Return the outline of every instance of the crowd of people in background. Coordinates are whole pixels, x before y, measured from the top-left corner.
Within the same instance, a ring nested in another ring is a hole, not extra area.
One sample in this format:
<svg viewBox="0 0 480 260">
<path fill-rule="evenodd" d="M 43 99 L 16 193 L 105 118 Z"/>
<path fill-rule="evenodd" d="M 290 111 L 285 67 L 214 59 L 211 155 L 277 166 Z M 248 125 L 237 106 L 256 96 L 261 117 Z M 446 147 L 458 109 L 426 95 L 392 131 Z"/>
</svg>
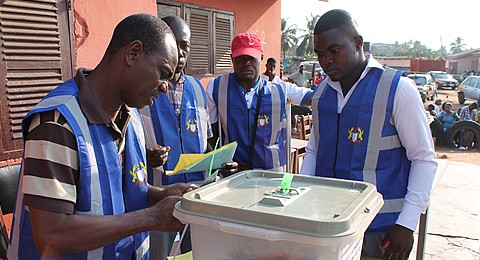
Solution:
<svg viewBox="0 0 480 260">
<path fill-rule="evenodd" d="M 437 119 L 442 125 L 444 133 L 454 124 L 459 121 L 471 121 L 475 122 L 480 123 L 480 113 L 477 112 L 478 107 L 478 102 L 473 102 L 470 104 L 462 107 L 454 112 L 452 103 L 447 101 L 442 103 L 442 99 L 440 97 L 436 97 L 434 103 L 427 105 L 426 110 L 432 116 Z M 458 143 L 458 150 L 464 151 L 468 149 L 463 145 L 465 131 L 466 130 L 462 129 L 459 134 Z"/>
</svg>

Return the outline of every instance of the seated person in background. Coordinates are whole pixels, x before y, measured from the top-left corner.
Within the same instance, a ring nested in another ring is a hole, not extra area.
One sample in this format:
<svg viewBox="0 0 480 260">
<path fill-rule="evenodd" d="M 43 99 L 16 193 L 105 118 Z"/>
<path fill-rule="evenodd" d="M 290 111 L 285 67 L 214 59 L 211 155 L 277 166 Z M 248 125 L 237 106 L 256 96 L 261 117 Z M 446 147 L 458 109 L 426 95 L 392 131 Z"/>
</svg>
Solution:
<svg viewBox="0 0 480 260">
<path fill-rule="evenodd" d="M 441 112 L 438 118 L 443 125 L 444 131 L 446 132 L 455 122 L 461 120 L 455 111 L 451 111 L 452 105 L 450 102 L 445 102 L 443 106 L 444 107 L 444 111 Z"/>
<path fill-rule="evenodd" d="M 459 114 L 460 120 L 464 120 L 475 121 L 475 119 L 477 112 L 478 104 L 475 102 L 474 102 L 470 104 L 470 105 L 462 107 L 459 111 Z"/>
<path fill-rule="evenodd" d="M 427 107 L 426 111 L 428 111 L 430 115 L 435 116 L 433 117 L 438 118 L 438 114 L 435 109 L 435 105 L 433 104 L 429 104 Z"/>
<path fill-rule="evenodd" d="M 443 110 L 442 99 L 440 97 L 436 97 L 435 100 L 434 105 L 433 103 L 435 110 L 436 114 L 439 115 L 441 111 L 440 107 L 442 107 Z"/>
<path fill-rule="evenodd" d="M 459 116 L 460 120 L 465 121 L 476 121 L 478 103 L 474 102 L 473 103 L 467 106 L 462 107 L 459 111 Z M 461 129 L 460 133 L 459 134 L 459 140 L 458 144 L 459 144 L 458 150 L 465 151 L 467 148 L 463 146 L 464 139 L 465 129 Z"/>
</svg>

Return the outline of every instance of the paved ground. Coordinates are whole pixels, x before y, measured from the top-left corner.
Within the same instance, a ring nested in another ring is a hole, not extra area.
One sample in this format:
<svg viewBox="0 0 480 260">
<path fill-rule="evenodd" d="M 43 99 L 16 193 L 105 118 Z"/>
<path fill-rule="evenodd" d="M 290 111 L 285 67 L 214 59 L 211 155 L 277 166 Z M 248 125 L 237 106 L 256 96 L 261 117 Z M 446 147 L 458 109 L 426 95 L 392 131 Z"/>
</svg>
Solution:
<svg viewBox="0 0 480 260">
<path fill-rule="evenodd" d="M 429 209 L 427 233 L 428 232 L 424 259 L 447 259 L 476 260 L 480 260 L 480 167 L 479 162 L 471 164 L 438 159 L 437 162 L 439 163 L 438 174 L 443 173 L 431 195 L 431 203 Z M 412 252 L 409 259 L 416 259 L 416 252 Z"/>
</svg>

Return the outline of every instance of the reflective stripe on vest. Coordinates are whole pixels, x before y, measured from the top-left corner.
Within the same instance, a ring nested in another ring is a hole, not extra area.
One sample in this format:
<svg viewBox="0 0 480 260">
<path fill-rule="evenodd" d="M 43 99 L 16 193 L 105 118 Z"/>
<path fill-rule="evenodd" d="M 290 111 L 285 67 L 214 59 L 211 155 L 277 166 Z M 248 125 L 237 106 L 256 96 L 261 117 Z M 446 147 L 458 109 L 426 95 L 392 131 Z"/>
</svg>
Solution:
<svg viewBox="0 0 480 260">
<path fill-rule="evenodd" d="M 147 135 L 149 139 L 145 141 L 147 142 L 151 142 L 152 143 L 148 143 L 146 147 L 150 147 L 155 145 L 158 144 L 158 143 L 155 136 L 155 131 L 153 127 L 152 118 L 150 108 L 149 106 L 146 106 L 141 109 L 139 109 L 139 111 L 142 117 L 143 126 L 144 130 L 143 131 L 146 137 Z M 154 186 L 161 187 L 162 185 L 162 174 L 164 173 L 164 169 L 163 166 L 158 166 L 160 167 L 152 168 L 153 175 L 152 178 L 153 178 L 153 182 L 152 182 Z M 148 121 L 150 122 L 143 122 L 145 121 L 149 120 Z"/>
<path fill-rule="evenodd" d="M 227 122 L 227 115 L 228 90 L 229 80 L 230 74 L 225 74 L 220 77 L 220 79 L 218 91 L 217 118 L 219 129 L 219 135 L 223 134 L 224 133 L 223 141 L 221 137 L 222 146 L 223 145 L 230 143 L 229 142 Z"/>
<path fill-rule="evenodd" d="M 275 145 L 278 135 L 274 133 L 280 133 L 281 129 L 286 127 L 286 119 L 281 121 L 276 119 L 282 118 L 281 111 L 281 106 L 273 104 L 272 109 L 272 121 L 271 119 L 272 127 L 272 133 L 270 137 L 270 143 L 269 141 L 270 149 L 272 154 L 273 170 L 284 171 L 283 167 L 280 164 L 280 160 L 279 153 L 277 149 L 270 148 Z M 276 100 L 281 100 L 280 94 L 278 88 L 272 86 L 271 88 L 272 104 Z M 268 82 L 267 82 L 267 84 L 273 84 Z"/>
<path fill-rule="evenodd" d="M 327 80 L 323 80 L 317 87 L 313 96 L 312 97 L 311 101 L 312 105 L 312 116 L 313 122 L 311 131 L 315 133 L 315 145 L 318 146 L 319 142 L 319 128 L 318 123 L 319 122 L 315 123 L 316 116 L 319 115 L 318 107 L 318 103 L 320 98 L 324 91 L 327 85 Z"/>
</svg>

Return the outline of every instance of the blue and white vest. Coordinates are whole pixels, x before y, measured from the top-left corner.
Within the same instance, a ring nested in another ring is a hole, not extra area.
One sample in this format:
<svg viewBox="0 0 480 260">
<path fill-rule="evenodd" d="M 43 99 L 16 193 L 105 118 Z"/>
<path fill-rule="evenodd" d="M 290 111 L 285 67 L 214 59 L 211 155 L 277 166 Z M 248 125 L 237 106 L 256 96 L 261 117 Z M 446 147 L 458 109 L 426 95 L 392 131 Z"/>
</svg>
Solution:
<svg viewBox="0 0 480 260">
<path fill-rule="evenodd" d="M 403 73 L 387 67 L 384 72 L 380 69 L 372 69 L 358 84 L 347 103 L 339 115 L 337 109 L 338 105 L 337 92 L 325 82 L 320 84 L 313 97 L 312 104 L 314 120 L 313 129 L 317 146 L 317 154 L 315 175 L 318 176 L 339 178 L 351 180 L 365 181 L 376 185 L 378 191 L 383 195 L 384 205 L 366 232 L 375 233 L 382 233 L 388 230 L 396 221 L 404 203 L 404 198 L 406 194 L 411 162 L 407 159 L 405 150 L 401 144 L 395 127 L 391 121 L 395 95 L 399 80 Z"/>
<path fill-rule="evenodd" d="M 234 157 L 234 161 L 248 163 L 250 141 L 253 126 L 258 95 L 258 91 L 263 91 L 258 119 L 255 144 L 253 158 L 253 168 L 266 169 L 272 169 L 280 171 L 284 171 L 284 167 L 286 163 L 286 98 L 282 88 L 278 85 L 261 80 L 260 85 L 253 97 L 251 109 L 248 109 L 244 94 L 243 88 L 238 82 L 234 73 L 231 73 L 215 78 L 214 83 L 213 97 L 217 107 L 219 127 L 221 127 L 222 142 L 225 144 L 237 140 L 238 146 Z"/>
<path fill-rule="evenodd" d="M 159 98 L 155 98 L 153 104 L 150 108 L 150 116 L 155 133 L 156 143 L 165 146 L 170 146 L 169 156 L 167 162 L 163 167 L 167 170 L 173 170 L 178 162 L 180 155 L 183 153 L 187 154 L 192 153 L 205 153 L 207 146 L 207 110 L 206 93 L 198 79 L 184 74 L 184 82 L 181 107 L 180 116 L 180 123 L 177 117 L 174 108 L 166 95 L 160 95 Z M 165 185 L 181 182 L 191 182 L 204 180 L 205 171 L 168 176 L 163 173 L 161 183 L 153 179 L 157 176 L 151 174 L 151 167 L 149 167 L 149 176 L 154 177 L 149 180 L 150 184 L 155 184 L 156 186 Z M 142 114 L 145 113 L 146 108 L 142 108 Z"/>
<path fill-rule="evenodd" d="M 29 119 L 33 114 L 55 109 L 61 112 L 73 130 L 77 140 L 79 161 L 79 182 L 76 188 L 77 196 L 74 214 L 98 216 L 107 215 L 118 215 L 148 207 L 147 193 L 148 189 L 144 138 L 139 114 L 134 111 L 125 136 L 126 141 L 125 148 L 124 165 L 123 170 L 118 154 L 118 149 L 107 127 L 103 124 L 89 124 L 79 105 L 78 98 L 78 88 L 74 80 L 70 79 L 47 95 L 24 119 L 22 126 L 24 137 L 28 130 Z M 61 255 L 62 259 L 131 259 L 132 255 L 136 255 L 136 259 L 149 259 L 149 232 L 144 232 L 136 235 L 127 237 L 108 245 L 88 252 L 68 255 Z M 28 210 L 22 205 L 23 195 L 19 188 L 14 222 L 12 226 L 12 237 L 8 259 L 42 259 L 34 244 Z"/>
</svg>

